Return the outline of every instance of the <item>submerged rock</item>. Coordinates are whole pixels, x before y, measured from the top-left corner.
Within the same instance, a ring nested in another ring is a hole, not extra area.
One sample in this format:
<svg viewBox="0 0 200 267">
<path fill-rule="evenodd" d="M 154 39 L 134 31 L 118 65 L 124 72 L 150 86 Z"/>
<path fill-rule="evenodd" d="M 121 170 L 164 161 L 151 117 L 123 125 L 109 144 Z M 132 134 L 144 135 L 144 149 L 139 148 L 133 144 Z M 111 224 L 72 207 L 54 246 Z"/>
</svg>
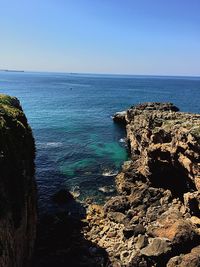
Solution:
<svg viewBox="0 0 200 267">
<path fill-rule="evenodd" d="M 56 203 L 60 205 L 68 203 L 68 202 L 73 200 L 73 196 L 68 190 L 64 189 L 60 189 L 59 191 L 55 193 L 52 197 L 52 200 Z"/>
</svg>

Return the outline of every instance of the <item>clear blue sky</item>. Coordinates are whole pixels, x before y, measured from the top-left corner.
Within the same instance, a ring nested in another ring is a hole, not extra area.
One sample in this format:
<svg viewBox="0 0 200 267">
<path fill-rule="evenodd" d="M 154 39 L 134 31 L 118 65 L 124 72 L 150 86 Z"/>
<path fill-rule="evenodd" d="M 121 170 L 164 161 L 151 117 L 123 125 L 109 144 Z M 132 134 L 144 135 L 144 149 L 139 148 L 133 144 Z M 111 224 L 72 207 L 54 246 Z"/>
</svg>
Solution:
<svg viewBox="0 0 200 267">
<path fill-rule="evenodd" d="M 0 0 L 0 68 L 70 72 L 138 74 L 181 75 L 200 75 L 200 0 Z"/>
</svg>

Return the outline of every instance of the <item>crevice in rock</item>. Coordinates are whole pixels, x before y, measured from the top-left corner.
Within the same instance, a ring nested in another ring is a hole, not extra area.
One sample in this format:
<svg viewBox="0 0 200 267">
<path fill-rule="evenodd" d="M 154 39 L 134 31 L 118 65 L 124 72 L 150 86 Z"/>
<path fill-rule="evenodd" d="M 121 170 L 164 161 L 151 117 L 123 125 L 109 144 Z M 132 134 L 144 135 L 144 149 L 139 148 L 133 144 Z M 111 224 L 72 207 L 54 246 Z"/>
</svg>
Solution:
<svg viewBox="0 0 200 267">
<path fill-rule="evenodd" d="M 171 192 L 173 197 L 175 198 L 177 197 L 181 200 L 183 200 L 183 194 L 187 192 L 192 190 L 192 188 L 195 189 L 193 185 L 185 174 L 184 171 L 174 168 L 173 168 L 168 165 L 167 166 L 164 164 L 159 162 L 158 164 L 157 162 L 157 167 L 150 179 L 151 182 L 153 187 L 160 188 L 169 189 Z"/>
<path fill-rule="evenodd" d="M 194 198 L 190 200 L 188 204 L 189 204 L 189 206 L 190 212 L 192 216 L 195 216 L 200 218 L 200 216 L 199 203 L 197 199 Z"/>
<path fill-rule="evenodd" d="M 172 162 L 171 156 L 169 152 L 161 152 L 156 151 L 156 153 L 150 155 L 154 158 L 152 159 L 150 165 L 150 170 L 151 174 L 149 178 L 150 181 L 153 187 L 160 188 L 168 189 L 172 192 L 172 196 L 176 198 L 177 197 L 179 197 L 182 201 L 183 199 L 183 194 L 187 192 L 191 192 L 196 190 L 194 183 L 191 180 L 188 176 L 188 174 L 185 168 L 178 162 Z"/>
</svg>

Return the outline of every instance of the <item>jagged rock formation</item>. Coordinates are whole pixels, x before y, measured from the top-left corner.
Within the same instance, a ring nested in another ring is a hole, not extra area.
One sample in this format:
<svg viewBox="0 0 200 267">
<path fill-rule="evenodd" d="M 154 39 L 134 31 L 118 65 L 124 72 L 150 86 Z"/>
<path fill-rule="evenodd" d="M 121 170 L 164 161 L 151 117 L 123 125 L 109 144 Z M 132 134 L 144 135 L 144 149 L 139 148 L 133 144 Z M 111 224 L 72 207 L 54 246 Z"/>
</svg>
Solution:
<svg viewBox="0 0 200 267">
<path fill-rule="evenodd" d="M 31 258 L 34 244 L 36 227 L 36 187 L 34 177 L 34 164 L 35 150 L 34 141 L 31 130 L 18 100 L 14 98 L 4 95 L 0 95 L 0 267 L 26 267 L 30 265 Z"/>
<path fill-rule="evenodd" d="M 200 266 L 200 150 L 200 115 L 178 112 L 178 108 L 169 103 L 144 103 L 136 106 L 114 116 L 114 121 L 126 124 L 127 140 L 130 150 L 130 160 L 124 163 L 122 170 L 116 177 L 116 185 L 119 195 L 108 200 L 104 207 L 92 205 L 88 210 L 89 229 L 85 230 L 85 237 L 93 242 L 106 249 L 108 253 L 113 266 L 169 266 Z"/>
</svg>

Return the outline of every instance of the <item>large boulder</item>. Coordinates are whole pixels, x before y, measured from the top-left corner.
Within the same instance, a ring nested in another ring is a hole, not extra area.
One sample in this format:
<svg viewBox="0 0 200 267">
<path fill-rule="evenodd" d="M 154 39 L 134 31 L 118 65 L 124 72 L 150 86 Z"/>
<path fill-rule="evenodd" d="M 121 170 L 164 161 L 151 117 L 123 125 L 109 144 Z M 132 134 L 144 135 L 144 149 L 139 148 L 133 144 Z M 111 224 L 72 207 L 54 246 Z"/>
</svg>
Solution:
<svg viewBox="0 0 200 267">
<path fill-rule="evenodd" d="M 171 244 L 168 239 L 162 238 L 154 238 L 149 245 L 141 250 L 141 254 L 147 256 L 152 257 L 156 257 L 167 254 L 168 253 L 171 251 Z"/>
</svg>

